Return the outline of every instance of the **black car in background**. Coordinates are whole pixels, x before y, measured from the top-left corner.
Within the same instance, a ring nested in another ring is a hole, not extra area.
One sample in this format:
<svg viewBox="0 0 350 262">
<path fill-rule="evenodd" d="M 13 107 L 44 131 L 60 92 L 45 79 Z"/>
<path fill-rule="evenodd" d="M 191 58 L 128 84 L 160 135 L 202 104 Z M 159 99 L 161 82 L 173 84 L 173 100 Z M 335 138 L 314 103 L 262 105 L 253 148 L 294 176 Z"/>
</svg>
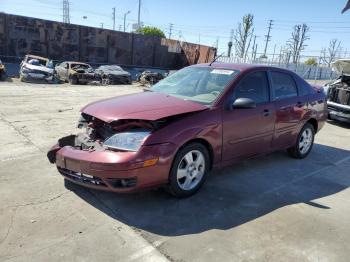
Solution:
<svg viewBox="0 0 350 262">
<path fill-rule="evenodd" d="M 122 69 L 120 66 L 116 65 L 101 65 L 94 71 L 102 76 L 102 81 L 106 84 L 130 84 L 132 83 L 131 74 L 128 72 Z"/>
</svg>

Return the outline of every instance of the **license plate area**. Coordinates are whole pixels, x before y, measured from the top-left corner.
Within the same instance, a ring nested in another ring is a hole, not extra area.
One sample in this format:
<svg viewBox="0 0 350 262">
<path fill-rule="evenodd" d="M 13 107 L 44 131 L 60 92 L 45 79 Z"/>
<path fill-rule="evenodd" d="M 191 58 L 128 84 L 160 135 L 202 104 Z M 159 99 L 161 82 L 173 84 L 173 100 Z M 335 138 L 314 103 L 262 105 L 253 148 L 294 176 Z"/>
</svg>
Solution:
<svg viewBox="0 0 350 262">
<path fill-rule="evenodd" d="M 73 171 L 81 173 L 82 169 L 81 171 L 81 164 L 79 160 L 75 160 L 67 158 L 66 160 L 65 158 L 65 168 L 70 170 L 74 170 Z"/>
</svg>

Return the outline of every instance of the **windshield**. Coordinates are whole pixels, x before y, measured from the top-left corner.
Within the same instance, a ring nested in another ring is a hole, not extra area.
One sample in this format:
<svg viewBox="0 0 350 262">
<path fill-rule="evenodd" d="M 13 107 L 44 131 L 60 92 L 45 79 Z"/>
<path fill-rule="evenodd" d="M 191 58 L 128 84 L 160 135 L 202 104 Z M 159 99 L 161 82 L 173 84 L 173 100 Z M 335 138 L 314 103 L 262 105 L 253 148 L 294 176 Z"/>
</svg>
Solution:
<svg viewBox="0 0 350 262">
<path fill-rule="evenodd" d="M 217 69 L 209 67 L 187 67 L 169 76 L 158 83 L 151 87 L 151 91 L 154 91 L 163 93 L 180 98 L 208 105 L 213 103 L 218 96 L 222 93 L 229 82 L 236 77 L 239 72 L 240 71 L 228 69 Z"/>
</svg>

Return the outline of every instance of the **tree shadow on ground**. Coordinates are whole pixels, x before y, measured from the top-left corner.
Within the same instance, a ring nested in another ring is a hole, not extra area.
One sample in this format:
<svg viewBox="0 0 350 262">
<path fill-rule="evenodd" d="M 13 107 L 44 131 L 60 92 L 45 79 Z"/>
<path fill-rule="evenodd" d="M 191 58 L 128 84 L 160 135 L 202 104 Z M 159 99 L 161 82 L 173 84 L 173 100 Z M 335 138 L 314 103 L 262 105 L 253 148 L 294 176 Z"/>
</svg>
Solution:
<svg viewBox="0 0 350 262">
<path fill-rule="evenodd" d="M 312 152 L 305 160 L 290 159 L 285 152 L 279 152 L 226 168 L 212 173 L 201 190 L 194 196 L 184 199 L 176 199 L 161 190 L 156 190 L 135 194 L 125 195 L 85 189 L 78 186 L 71 188 L 77 195 L 96 208 L 113 218 L 135 228 L 155 234 L 166 236 L 175 236 L 199 233 L 213 229 L 226 230 L 240 225 L 265 215 L 279 208 L 296 203 L 305 203 L 317 208 L 333 208 L 317 203 L 316 199 L 328 196 L 346 189 L 350 184 L 350 174 L 336 165 L 341 164 L 349 165 L 344 159 L 350 156 L 349 151 L 322 145 L 315 144 Z"/>
</svg>

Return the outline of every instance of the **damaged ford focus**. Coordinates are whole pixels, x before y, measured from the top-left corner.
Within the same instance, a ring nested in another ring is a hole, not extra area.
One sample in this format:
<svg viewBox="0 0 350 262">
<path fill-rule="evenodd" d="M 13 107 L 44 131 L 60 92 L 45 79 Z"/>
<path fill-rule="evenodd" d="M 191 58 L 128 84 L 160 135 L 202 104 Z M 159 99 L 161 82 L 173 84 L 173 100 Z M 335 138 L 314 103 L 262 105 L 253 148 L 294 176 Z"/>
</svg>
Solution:
<svg viewBox="0 0 350 262">
<path fill-rule="evenodd" d="M 59 172 L 66 180 L 86 187 L 116 192 L 129 192 L 163 186 L 167 187 L 169 192 L 178 197 L 185 197 L 194 194 L 204 183 L 210 171 L 247 159 L 279 150 L 286 150 L 293 158 L 304 159 L 312 149 L 315 134 L 322 128 L 327 117 L 327 106 L 324 91 L 318 88 L 311 86 L 296 74 L 287 70 L 265 66 L 215 63 L 190 66 L 178 71 L 141 93 L 111 98 L 92 103 L 82 108 L 78 127 L 84 130 L 79 134 L 60 138 L 48 153 L 48 160 L 57 166 Z"/>
</svg>

